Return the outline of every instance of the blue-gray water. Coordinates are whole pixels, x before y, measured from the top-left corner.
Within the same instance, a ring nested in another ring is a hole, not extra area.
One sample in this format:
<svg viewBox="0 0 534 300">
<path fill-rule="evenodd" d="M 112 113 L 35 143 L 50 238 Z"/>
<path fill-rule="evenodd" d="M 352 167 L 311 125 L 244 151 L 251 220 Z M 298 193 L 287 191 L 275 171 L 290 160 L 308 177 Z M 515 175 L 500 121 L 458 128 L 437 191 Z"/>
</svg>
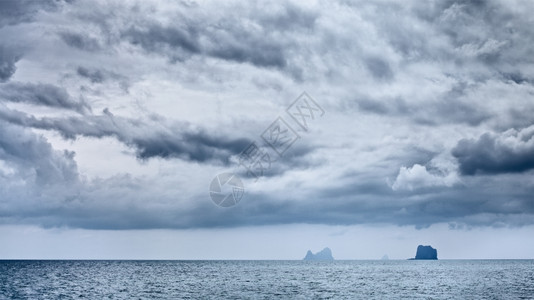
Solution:
<svg viewBox="0 0 534 300">
<path fill-rule="evenodd" d="M 345 261 L 323 262 L 287 261 L 0 261 L 0 299 L 154 299 L 219 299 L 224 298 L 239 299 L 302 298 L 341 298 L 382 299 L 386 298 L 431 299 L 534 299 L 534 260 L 450 260 L 428 261 Z"/>
</svg>

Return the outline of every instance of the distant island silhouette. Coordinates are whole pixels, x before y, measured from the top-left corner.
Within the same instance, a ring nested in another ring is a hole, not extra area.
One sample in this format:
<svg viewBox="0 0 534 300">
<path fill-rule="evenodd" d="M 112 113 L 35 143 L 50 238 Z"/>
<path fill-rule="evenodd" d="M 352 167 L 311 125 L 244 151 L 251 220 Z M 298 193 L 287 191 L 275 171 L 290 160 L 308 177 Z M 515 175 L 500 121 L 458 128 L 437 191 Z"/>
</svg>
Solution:
<svg viewBox="0 0 534 300">
<path fill-rule="evenodd" d="M 416 257 L 411 259 L 412 260 L 437 260 L 437 250 L 429 245 L 427 246 L 419 245 L 417 248 Z"/>
<path fill-rule="evenodd" d="M 333 261 L 334 259 L 331 252 L 330 248 L 327 247 L 320 251 L 315 254 L 313 254 L 309 249 L 306 255 L 303 259 L 303 260 L 308 261 Z"/>
</svg>

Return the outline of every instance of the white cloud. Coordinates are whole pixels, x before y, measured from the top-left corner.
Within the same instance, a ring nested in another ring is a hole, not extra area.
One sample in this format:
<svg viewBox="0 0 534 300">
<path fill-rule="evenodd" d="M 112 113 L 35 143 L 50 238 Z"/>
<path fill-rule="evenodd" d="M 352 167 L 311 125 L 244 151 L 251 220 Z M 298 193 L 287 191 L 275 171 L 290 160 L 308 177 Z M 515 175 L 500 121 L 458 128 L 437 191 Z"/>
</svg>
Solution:
<svg viewBox="0 0 534 300">
<path fill-rule="evenodd" d="M 430 173 L 426 167 L 415 163 L 412 167 L 401 167 L 398 175 L 395 181 L 392 185 L 392 190 L 410 190 L 410 191 L 422 188 L 435 187 L 451 187 L 460 182 L 458 175 L 454 172 L 450 172 L 446 175 Z"/>
</svg>

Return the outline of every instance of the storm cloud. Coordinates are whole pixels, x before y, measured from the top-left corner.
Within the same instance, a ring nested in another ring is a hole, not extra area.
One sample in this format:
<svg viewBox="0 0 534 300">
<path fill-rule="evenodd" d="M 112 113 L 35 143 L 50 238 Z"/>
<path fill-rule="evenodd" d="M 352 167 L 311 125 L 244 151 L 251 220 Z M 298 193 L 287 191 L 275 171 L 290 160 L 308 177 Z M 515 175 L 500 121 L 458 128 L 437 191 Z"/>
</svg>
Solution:
<svg viewBox="0 0 534 300">
<path fill-rule="evenodd" d="M 212 1 L 161 3 L 154 1 L 0 1 L 0 192 L 0 222 L 4 224 L 36 224 L 41 226 L 101 229 L 204 228 L 291 224 L 295 223 L 341 225 L 386 223 L 424 228 L 441 222 L 461 226 L 520 226 L 533 224 L 534 114 L 534 23 L 529 13 L 534 7 L 529 1 L 494 1 L 374 2 L 359 1 L 250 3 Z M 264 151 L 273 151 L 260 135 L 278 117 L 294 130 L 297 142 L 283 155 L 277 155 L 259 180 L 248 178 L 237 156 L 252 142 L 261 142 Z M 235 207 L 220 209 L 209 200 L 208 185 L 215 175 L 227 171 L 236 172 L 245 182 L 246 197 Z M 311 125 L 304 131 L 286 111 L 304 90 L 311 95 L 326 114 L 318 118 L 302 105 L 300 113 Z"/>
<path fill-rule="evenodd" d="M 6 162 L 8 169 L 12 171 L 7 174 L 2 173 L 3 180 L 5 185 L 5 180 L 12 176 L 16 179 L 19 175 L 28 180 L 33 180 L 38 184 L 70 184 L 78 180 L 78 172 L 76 163 L 74 159 L 75 153 L 70 151 L 61 151 L 53 149 L 52 145 L 43 137 L 19 126 L 15 126 L 0 120 L 0 160 Z M 8 188 L 9 184 L 3 187 Z"/>
<path fill-rule="evenodd" d="M 16 69 L 16 63 L 20 58 L 18 54 L 14 50 L 0 46 L 0 83 L 9 80 L 11 76 L 15 73 Z"/>
<path fill-rule="evenodd" d="M 16 111 L 0 110 L 0 118 L 21 126 L 55 131 L 67 139 L 75 139 L 80 136 L 97 138 L 110 137 L 115 138 L 136 150 L 137 158 L 146 159 L 154 157 L 169 158 L 178 158 L 200 162 L 212 161 L 218 163 L 228 164 L 232 155 L 239 154 L 250 142 L 245 139 L 228 139 L 223 136 L 210 135 L 203 130 L 186 123 L 179 123 L 167 125 L 165 120 L 160 120 L 156 123 L 147 123 L 146 121 L 117 117 L 106 109 L 102 114 L 82 117 L 58 118 L 39 118 Z"/>
<path fill-rule="evenodd" d="M 66 90 L 53 85 L 37 83 L 38 84 L 29 83 L 12 82 L 0 85 L 0 98 L 5 101 L 14 102 L 21 102 L 58 108 L 62 108 L 72 110 L 83 113 L 90 109 L 89 105 L 82 101 L 73 99 Z"/>
<path fill-rule="evenodd" d="M 461 172 L 466 175 L 474 175 L 478 173 L 487 173 L 491 174 L 523 172 L 534 168 L 534 126 L 519 130 L 511 129 L 500 134 L 490 133 L 486 133 L 482 135 L 477 139 L 462 139 L 455 148 L 452 149 L 452 153 L 458 160 Z"/>
<path fill-rule="evenodd" d="M 100 46 L 98 40 L 86 35 L 78 33 L 70 32 L 62 32 L 58 34 L 62 40 L 68 45 L 72 47 L 76 48 L 80 50 L 91 51 L 96 51 L 100 49 Z"/>
<path fill-rule="evenodd" d="M 41 1 L 37 0 L 4 0 L 0 2 L 0 27 L 8 25 L 15 25 L 22 22 L 30 22 L 33 18 L 35 14 L 42 10 L 52 10 L 57 8 L 57 6 L 63 1 L 49 0 L 45 0 Z"/>
<path fill-rule="evenodd" d="M 133 27 L 126 30 L 123 35 L 131 44 L 140 46 L 147 51 L 168 55 L 171 60 L 184 60 L 193 55 L 206 55 L 221 59 L 243 63 L 250 63 L 259 67 L 273 67 L 282 69 L 287 65 L 284 40 L 271 37 L 272 33 L 262 30 L 258 32 L 251 32 L 251 29 L 239 26 L 239 20 L 221 20 L 218 26 L 208 26 L 201 24 L 185 24 L 181 26 L 175 24 L 166 26 L 159 24 L 151 24 L 139 28 Z"/>
</svg>

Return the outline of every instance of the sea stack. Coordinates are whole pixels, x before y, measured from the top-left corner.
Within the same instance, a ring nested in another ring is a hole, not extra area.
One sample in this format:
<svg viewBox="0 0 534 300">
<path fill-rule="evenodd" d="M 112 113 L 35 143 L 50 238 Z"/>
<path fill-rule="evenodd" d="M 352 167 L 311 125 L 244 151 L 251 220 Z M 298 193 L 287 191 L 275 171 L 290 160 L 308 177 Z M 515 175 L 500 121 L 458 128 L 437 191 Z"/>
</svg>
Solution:
<svg viewBox="0 0 534 300">
<path fill-rule="evenodd" d="M 310 261 L 333 261 L 334 259 L 331 250 L 327 247 L 320 251 L 315 254 L 313 254 L 309 249 L 303 260 Z"/>
<path fill-rule="evenodd" d="M 419 245 L 417 248 L 416 257 L 415 255 L 415 260 L 437 260 L 437 250 L 431 247 L 432 246 L 427 246 Z"/>
</svg>

